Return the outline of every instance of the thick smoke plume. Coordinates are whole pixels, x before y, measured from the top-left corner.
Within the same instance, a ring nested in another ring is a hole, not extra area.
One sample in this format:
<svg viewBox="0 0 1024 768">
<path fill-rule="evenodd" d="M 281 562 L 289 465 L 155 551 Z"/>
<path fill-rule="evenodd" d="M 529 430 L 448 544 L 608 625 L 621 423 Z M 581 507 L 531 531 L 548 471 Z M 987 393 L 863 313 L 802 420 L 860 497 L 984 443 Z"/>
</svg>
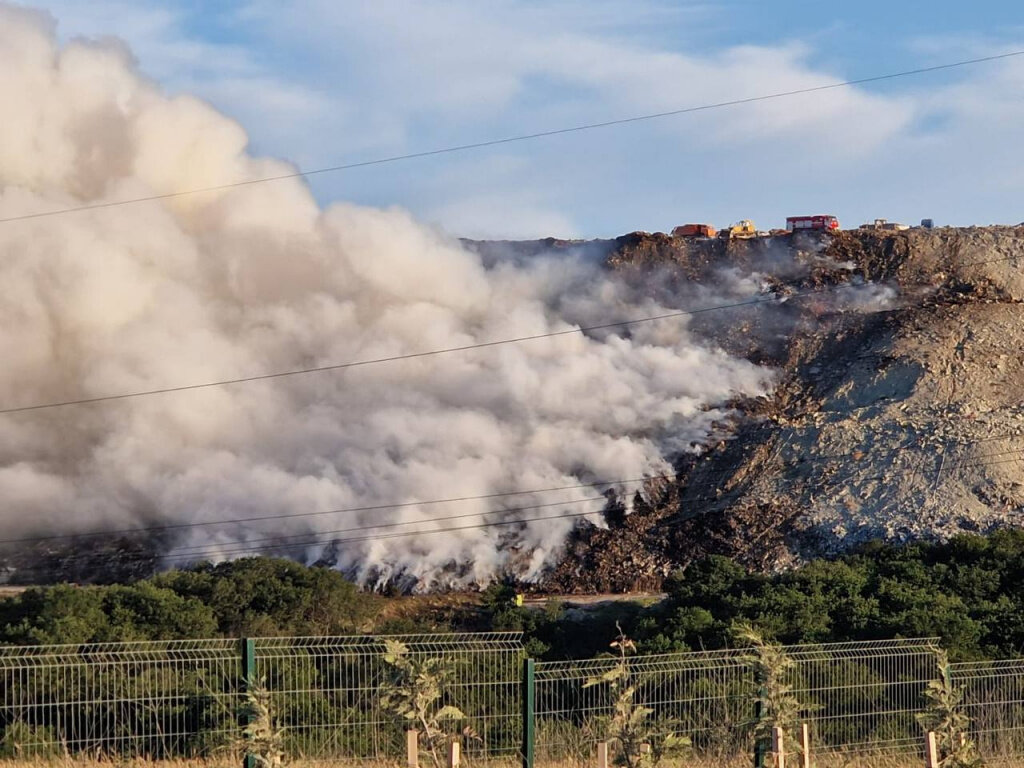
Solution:
<svg viewBox="0 0 1024 768">
<path fill-rule="evenodd" d="M 595 489 L 309 517 L 308 512 L 562 486 L 661 473 L 671 452 L 705 440 L 724 402 L 735 396 L 764 394 L 770 373 L 692 339 L 682 318 L 587 335 L 578 334 L 317 374 L 94 404 L 0 415 L 0 519 L 5 537 L 281 515 L 270 522 L 182 529 L 168 543 L 168 563 L 199 546 L 208 558 L 235 556 L 248 544 L 271 552 L 285 537 L 316 533 L 318 544 L 286 552 L 311 561 L 330 551 L 340 567 L 368 581 L 401 574 L 429 584 L 480 581 L 510 567 L 528 579 L 549 563 L 575 521 L 571 518 L 416 536 L 329 543 L 376 533 L 334 534 L 326 532 L 400 521 L 417 531 L 600 509 Z M 662 303 L 641 299 L 596 264 L 564 257 L 485 263 L 451 238 L 418 224 L 401 210 L 374 210 L 341 204 L 319 209 L 303 181 L 291 180 L 0 224 L 0 407 L 7 408 L 168 387 L 541 334 L 666 311 Z M 139 75 L 121 44 L 77 42 L 59 48 L 48 18 L 0 4 L 0 218 L 239 182 L 291 172 L 287 164 L 246 154 L 246 135 L 238 125 L 193 97 L 169 97 Z M 564 505 L 516 513 L 507 508 L 564 501 Z"/>
</svg>

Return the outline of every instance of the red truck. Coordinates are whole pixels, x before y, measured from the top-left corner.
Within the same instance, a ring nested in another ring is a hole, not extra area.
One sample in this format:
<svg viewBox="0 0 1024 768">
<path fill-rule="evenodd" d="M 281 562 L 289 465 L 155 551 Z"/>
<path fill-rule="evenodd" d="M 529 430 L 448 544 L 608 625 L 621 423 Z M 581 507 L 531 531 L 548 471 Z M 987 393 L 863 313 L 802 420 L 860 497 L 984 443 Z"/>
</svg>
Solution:
<svg viewBox="0 0 1024 768">
<path fill-rule="evenodd" d="M 716 236 L 716 231 L 711 225 L 705 224 L 687 224 L 675 227 L 672 231 L 672 236 L 677 237 L 707 237 L 712 238 Z"/>
<path fill-rule="evenodd" d="M 808 230 L 825 231 L 832 231 L 837 230 L 841 227 L 836 216 L 832 215 L 810 215 L 808 216 L 799 216 L 787 217 L 786 222 L 786 230 L 789 232 Z"/>
</svg>

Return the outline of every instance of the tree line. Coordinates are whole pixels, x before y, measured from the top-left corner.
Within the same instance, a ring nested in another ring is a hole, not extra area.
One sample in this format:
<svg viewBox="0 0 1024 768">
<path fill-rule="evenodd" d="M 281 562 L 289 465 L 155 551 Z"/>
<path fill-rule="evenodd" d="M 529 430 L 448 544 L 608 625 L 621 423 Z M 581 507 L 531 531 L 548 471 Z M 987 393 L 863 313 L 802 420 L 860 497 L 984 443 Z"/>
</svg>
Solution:
<svg viewBox="0 0 1024 768">
<path fill-rule="evenodd" d="M 278 558 L 248 558 L 214 565 L 204 563 L 188 570 L 173 570 L 132 584 L 92 586 L 62 585 L 35 587 L 0 602 L 0 644 L 75 644 L 99 642 L 257 636 L 343 635 L 361 632 L 379 609 L 381 597 L 366 593 L 332 569 L 305 566 Z"/>
<path fill-rule="evenodd" d="M 541 610 L 517 605 L 515 583 L 498 583 L 486 588 L 477 607 L 443 616 L 388 618 L 388 598 L 364 592 L 335 571 L 272 558 L 252 558 L 164 573 L 129 585 L 36 587 L 0 602 L 0 644 L 37 644 L 217 637 L 350 634 L 471 629 L 524 630 L 528 652 L 540 658 L 584 658 L 604 651 L 618 621 L 644 652 L 664 652 L 728 646 L 733 627 L 742 622 L 783 643 L 820 642 L 923 636 L 938 636 L 955 660 L 1020 656 L 1024 645 L 1024 530 L 1004 530 L 985 535 L 960 535 L 947 542 L 920 542 L 904 545 L 875 542 L 834 560 L 816 559 L 781 574 L 756 574 L 721 556 L 708 557 L 671 576 L 664 587 L 668 597 L 655 607 L 622 606 L 582 617 L 568 615 L 554 603 Z"/>
<path fill-rule="evenodd" d="M 591 625 L 584 630 L 571 626 L 553 609 L 540 613 L 513 607 L 500 598 L 494 614 L 498 627 L 521 627 L 546 658 L 586 657 L 600 653 L 620 622 L 644 654 L 728 647 L 737 624 L 749 625 L 773 640 L 784 643 L 817 643 L 909 637 L 938 637 L 953 660 L 1019 657 L 1024 648 L 1024 531 L 1009 529 L 986 534 L 964 534 L 945 542 L 919 542 L 901 545 L 874 541 L 836 559 L 814 559 L 790 570 L 773 574 L 753 573 L 724 556 L 709 556 L 670 576 L 665 585 L 666 600 L 650 608 L 615 606 L 581 621 Z M 491 588 L 491 594 L 508 593 L 510 584 Z"/>
</svg>

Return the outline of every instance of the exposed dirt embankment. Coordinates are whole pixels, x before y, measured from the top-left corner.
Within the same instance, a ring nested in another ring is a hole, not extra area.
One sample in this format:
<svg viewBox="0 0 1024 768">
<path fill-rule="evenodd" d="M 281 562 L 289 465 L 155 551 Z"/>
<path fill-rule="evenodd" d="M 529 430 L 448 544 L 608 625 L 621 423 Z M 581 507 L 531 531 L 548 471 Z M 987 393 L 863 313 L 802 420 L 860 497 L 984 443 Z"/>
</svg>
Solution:
<svg viewBox="0 0 1024 768">
<path fill-rule="evenodd" d="M 555 590 L 608 591 L 651 588 L 672 569 L 706 553 L 722 553 L 764 570 L 784 567 L 804 557 L 840 552 L 877 536 L 900 541 L 1024 525 L 1024 228 L 973 228 L 887 233 L 868 231 L 839 233 L 822 242 L 781 237 L 739 242 L 677 240 L 663 235 L 631 235 L 608 245 L 607 262 L 620 271 L 659 269 L 665 280 L 707 281 L 724 269 L 764 271 L 767 296 L 790 296 L 783 314 L 775 302 L 696 315 L 690 327 L 732 351 L 777 368 L 780 380 L 770 400 L 738 404 L 739 414 L 726 439 L 699 456 L 680 459 L 677 479 L 613 530 L 582 529 L 544 586 Z M 802 270 L 769 269 L 784 250 Z M 861 311 L 844 311 L 859 301 Z"/>
</svg>

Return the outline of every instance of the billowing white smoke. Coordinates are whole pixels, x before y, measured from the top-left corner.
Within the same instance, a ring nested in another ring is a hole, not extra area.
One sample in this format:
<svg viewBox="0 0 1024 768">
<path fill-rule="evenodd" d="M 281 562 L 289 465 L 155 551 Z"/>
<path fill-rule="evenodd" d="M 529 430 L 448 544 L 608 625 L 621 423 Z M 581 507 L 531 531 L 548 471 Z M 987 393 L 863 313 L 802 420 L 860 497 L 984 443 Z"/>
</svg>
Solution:
<svg viewBox="0 0 1024 768">
<path fill-rule="evenodd" d="M 308 512 L 570 485 L 663 472 L 670 451 L 706 438 L 721 402 L 737 394 L 762 394 L 771 381 L 768 372 L 692 341 L 681 318 L 588 336 L 578 334 L 298 377 L 0 416 L 0 520 L 4 537 L 277 515 L 280 519 L 247 525 L 183 529 L 168 556 L 202 547 L 207 557 L 231 556 L 269 539 L 318 532 L 320 544 L 290 553 L 313 560 L 332 538 L 360 538 L 382 532 L 326 533 L 397 521 L 419 531 L 503 520 L 493 509 L 565 501 L 565 505 L 504 514 L 512 519 L 599 510 L 595 489 L 309 517 Z M 666 310 L 636 298 L 596 265 L 564 258 L 484 264 L 452 239 L 417 224 L 405 213 L 336 205 L 321 211 L 302 182 L 294 180 L 0 224 L 0 408 L 168 387 L 541 334 Z M 248 156 L 243 129 L 198 100 L 166 96 L 136 73 L 122 46 L 76 42 L 59 49 L 47 18 L 0 4 L 0 218 L 249 180 L 290 171 L 280 162 Z M 482 581 L 506 566 L 534 576 L 555 555 L 575 519 L 562 519 L 410 537 L 349 541 L 338 546 L 339 566 L 368 579 L 400 573 L 423 580 Z"/>
</svg>

